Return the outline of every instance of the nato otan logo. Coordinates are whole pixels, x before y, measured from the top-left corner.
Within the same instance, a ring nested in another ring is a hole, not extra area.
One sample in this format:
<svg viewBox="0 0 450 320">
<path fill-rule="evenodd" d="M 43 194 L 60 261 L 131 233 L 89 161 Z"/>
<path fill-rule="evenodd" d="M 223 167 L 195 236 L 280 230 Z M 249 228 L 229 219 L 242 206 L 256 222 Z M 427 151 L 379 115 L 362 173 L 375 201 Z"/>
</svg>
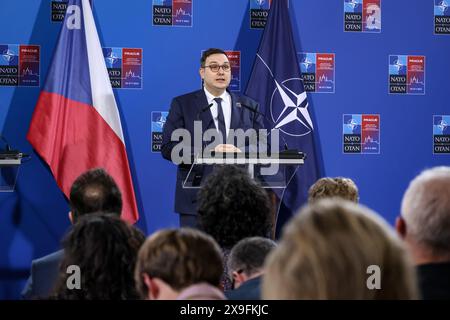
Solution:
<svg viewBox="0 0 450 320">
<path fill-rule="evenodd" d="M 107 47 L 102 49 L 111 84 L 113 88 L 136 89 L 142 89 L 143 81 L 142 75 L 143 75 L 142 67 L 143 63 L 143 49 L 139 48 L 117 48 Z"/>
<path fill-rule="evenodd" d="M 381 32 L 381 0 L 344 0 L 344 32 L 366 32 L 377 33 Z"/>
<path fill-rule="evenodd" d="M 250 28 L 253 29 L 264 29 L 264 28 L 266 24 L 271 4 L 272 0 L 249 0 L 250 2 Z"/>
<path fill-rule="evenodd" d="M 192 27 L 193 20 L 192 13 L 192 0 L 153 0 L 153 11 L 152 9 L 153 16 L 152 20 L 154 26 L 173 26 Z"/>
<path fill-rule="evenodd" d="M 433 115 L 433 154 L 450 154 L 450 115 Z"/>
<path fill-rule="evenodd" d="M 367 114 L 343 114 L 343 153 L 362 154 L 380 154 L 380 116 L 376 114 L 369 115 Z"/>
<path fill-rule="evenodd" d="M 51 21 L 54 22 L 62 22 L 64 19 L 68 4 L 68 0 L 52 0 L 51 3 Z M 93 0 L 89 0 L 92 8 L 93 2 Z"/>
<path fill-rule="evenodd" d="M 309 92 L 324 93 L 335 93 L 335 55 L 332 53 L 298 53 L 298 58 L 305 91 Z"/>
<path fill-rule="evenodd" d="M 450 34 L 450 1 L 448 0 L 434 0 L 434 33 L 439 35 L 446 34 Z"/>
<path fill-rule="evenodd" d="M 425 95 L 425 56 L 394 55 L 389 55 L 389 94 L 402 94 Z"/>
<path fill-rule="evenodd" d="M 151 123 L 152 133 L 152 142 L 151 146 L 152 148 L 152 152 L 159 152 L 161 151 L 162 139 L 162 134 L 164 126 L 165 125 L 168 114 L 168 112 L 162 111 L 155 111 L 151 113 L 152 121 L 152 125 Z"/>
<path fill-rule="evenodd" d="M 16 86 L 39 87 L 40 83 L 40 46 L 36 45 L 1 44 L 0 45 L 0 86 Z"/>
</svg>

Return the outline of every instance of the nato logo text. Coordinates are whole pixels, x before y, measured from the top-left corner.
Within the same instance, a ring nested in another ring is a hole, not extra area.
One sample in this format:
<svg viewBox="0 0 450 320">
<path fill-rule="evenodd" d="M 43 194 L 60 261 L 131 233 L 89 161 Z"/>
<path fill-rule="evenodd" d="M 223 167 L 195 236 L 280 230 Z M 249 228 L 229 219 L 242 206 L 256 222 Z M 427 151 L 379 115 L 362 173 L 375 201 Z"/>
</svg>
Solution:
<svg viewBox="0 0 450 320">
<path fill-rule="evenodd" d="M 153 25 L 158 26 L 176 26 L 191 27 L 193 22 L 192 15 L 192 0 L 153 0 Z"/>
<path fill-rule="evenodd" d="M 335 55 L 331 53 L 299 53 L 298 56 L 299 63 L 305 90 L 306 92 L 329 93 L 335 93 Z"/>
<path fill-rule="evenodd" d="M 450 1 L 448 0 L 434 0 L 434 33 L 437 34 L 450 34 Z"/>
<path fill-rule="evenodd" d="M 433 115 L 433 154 L 450 154 L 450 115 Z"/>
<path fill-rule="evenodd" d="M 62 22 L 64 19 L 68 4 L 68 0 L 52 0 L 51 3 L 51 21 L 54 22 Z M 90 3 L 92 7 L 93 0 L 88 1 L 90 2 Z"/>
<path fill-rule="evenodd" d="M 366 32 L 377 33 L 381 32 L 381 0 L 344 0 L 344 32 Z"/>
<path fill-rule="evenodd" d="M 271 4 L 272 0 L 250 0 L 250 28 L 255 29 L 264 29 L 264 28 L 266 24 Z"/>
<path fill-rule="evenodd" d="M 1 44 L 0 44 L 0 86 L 22 86 L 39 87 L 40 83 L 40 46 L 34 45 Z"/>
<path fill-rule="evenodd" d="M 152 119 L 152 152 L 160 152 L 161 150 L 162 140 L 162 136 L 163 128 L 165 124 L 168 114 L 168 112 L 160 111 L 155 111 L 151 113 Z"/>
<path fill-rule="evenodd" d="M 103 53 L 111 84 L 113 88 L 141 89 L 143 80 L 142 78 L 143 50 L 140 48 L 114 48 L 108 47 L 103 49 Z"/>
<path fill-rule="evenodd" d="M 389 55 L 389 94 L 412 94 L 421 95 L 425 94 L 425 56 Z"/>
<path fill-rule="evenodd" d="M 346 153 L 371 154 L 380 154 L 380 116 L 378 115 L 345 114 L 343 116 L 343 152 Z"/>
</svg>

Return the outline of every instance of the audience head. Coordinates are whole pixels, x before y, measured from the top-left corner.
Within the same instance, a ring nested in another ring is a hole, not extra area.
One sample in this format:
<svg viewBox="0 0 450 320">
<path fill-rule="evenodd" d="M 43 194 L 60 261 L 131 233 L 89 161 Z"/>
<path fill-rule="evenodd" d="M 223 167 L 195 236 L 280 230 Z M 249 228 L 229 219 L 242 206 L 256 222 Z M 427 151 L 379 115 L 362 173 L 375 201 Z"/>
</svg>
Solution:
<svg viewBox="0 0 450 320">
<path fill-rule="evenodd" d="M 318 200 L 325 198 L 337 197 L 340 198 L 358 203 L 359 199 L 358 189 L 355 183 L 350 178 L 338 177 L 330 178 L 332 177 L 325 177 L 318 180 L 310 187 L 309 191 L 308 202 L 311 203 Z"/>
<path fill-rule="evenodd" d="M 243 238 L 255 236 L 270 237 L 272 224 L 271 219 L 271 206 L 269 198 L 265 190 L 258 186 L 251 178 L 245 170 L 235 166 L 224 166 L 219 168 L 208 177 L 203 187 L 199 193 L 199 226 L 216 240 L 222 248 L 230 248 Z"/>
<path fill-rule="evenodd" d="M 219 287 L 221 275 L 223 271 L 221 250 L 213 238 L 198 230 L 186 228 L 168 229 L 156 232 L 147 239 L 139 251 L 138 260 L 135 271 L 135 280 L 139 291 L 142 298 L 151 299 L 175 299 L 183 289 L 195 284 L 206 283 L 215 287 Z"/>
<path fill-rule="evenodd" d="M 237 288 L 246 281 L 262 275 L 264 267 L 264 262 L 270 251 L 276 247 L 276 243 L 271 239 L 259 237 L 249 237 L 251 238 L 246 238 L 238 242 L 232 249 L 228 258 L 228 269 L 230 276 L 234 281 L 235 288 Z"/>
<path fill-rule="evenodd" d="M 104 169 L 96 168 L 97 169 L 92 169 L 80 175 L 74 182 L 71 188 L 70 195 L 71 219 L 74 224 L 77 221 L 79 217 L 85 214 L 96 212 L 108 212 L 120 216 L 122 208 L 122 198 L 120 190 L 114 180 Z"/>
<path fill-rule="evenodd" d="M 416 264 L 421 264 L 450 261 L 450 167 L 445 167 L 441 166 L 426 170 L 414 179 L 412 180 L 403 197 L 401 208 L 401 216 L 397 220 L 396 227 L 399 234 L 404 239 L 412 254 Z"/>
<path fill-rule="evenodd" d="M 138 294 L 135 287 L 133 274 L 138 251 L 145 238 L 139 230 L 123 221 L 115 214 L 94 213 L 80 217 L 78 222 L 71 229 L 63 240 L 64 256 L 61 264 L 59 277 L 55 291 L 55 297 L 59 299 L 77 300 L 79 299 L 98 300 L 138 299 Z M 67 273 L 69 266 L 79 266 L 80 276 L 80 289 L 68 288 L 67 283 L 71 281 L 71 273 Z"/>
<path fill-rule="evenodd" d="M 268 299 L 417 299 L 417 291 L 414 270 L 401 243 L 385 222 L 380 219 L 373 211 L 350 202 L 334 198 L 322 200 L 303 208 L 284 228 L 282 238 L 276 249 L 269 255 L 263 279 L 263 298 Z"/>
</svg>

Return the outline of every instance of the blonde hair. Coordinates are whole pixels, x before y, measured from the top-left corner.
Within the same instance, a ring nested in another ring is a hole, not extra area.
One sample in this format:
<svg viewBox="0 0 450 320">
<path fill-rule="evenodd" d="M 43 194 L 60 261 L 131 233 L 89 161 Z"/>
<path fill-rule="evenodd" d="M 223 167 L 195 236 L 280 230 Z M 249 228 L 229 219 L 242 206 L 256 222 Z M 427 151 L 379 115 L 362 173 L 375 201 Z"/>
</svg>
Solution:
<svg viewBox="0 0 450 320">
<path fill-rule="evenodd" d="M 417 299 L 416 281 L 413 267 L 401 242 L 382 219 L 367 208 L 340 199 L 325 199 L 304 208 L 286 226 L 279 246 L 271 253 L 266 262 L 266 272 L 263 279 L 263 298 L 269 299 Z M 374 265 L 379 266 L 381 273 L 381 289 L 369 289 L 367 283 L 371 273 L 368 273 L 368 267 Z"/>
<path fill-rule="evenodd" d="M 357 203 L 359 200 L 359 196 L 358 189 L 356 185 L 352 179 L 343 177 L 326 177 L 318 180 L 310 187 L 308 194 L 308 202 L 313 202 L 324 198 L 337 197 L 345 199 Z"/>
</svg>

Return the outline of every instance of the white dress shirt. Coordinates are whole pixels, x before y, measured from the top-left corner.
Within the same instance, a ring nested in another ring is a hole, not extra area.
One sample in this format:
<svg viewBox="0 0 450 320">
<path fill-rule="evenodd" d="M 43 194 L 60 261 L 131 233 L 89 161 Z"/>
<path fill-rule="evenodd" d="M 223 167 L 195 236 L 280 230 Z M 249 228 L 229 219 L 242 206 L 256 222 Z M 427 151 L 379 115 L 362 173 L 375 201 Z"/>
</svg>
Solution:
<svg viewBox="0 0 450 320">
<path fill-rule="evenodd" d="M 213 103 L 213 105 L 210 109 L 211 114 L 217 130 L 220 134 L 218 123 L 218 103 L 213 99 L 218 98 L 223 98 L 221 103 L 223 111 L 226 130 L 226 135 L 228 136 L 230 128 L 231 120 L 231 114 L 232 110 L 231 105 L 231 98 L 230 94 L 226 91 L 221 95 L 217 97 L 208 92 L 207 88 L 203 88 L 207 98 L 208 104 Z"/>
</svg>

